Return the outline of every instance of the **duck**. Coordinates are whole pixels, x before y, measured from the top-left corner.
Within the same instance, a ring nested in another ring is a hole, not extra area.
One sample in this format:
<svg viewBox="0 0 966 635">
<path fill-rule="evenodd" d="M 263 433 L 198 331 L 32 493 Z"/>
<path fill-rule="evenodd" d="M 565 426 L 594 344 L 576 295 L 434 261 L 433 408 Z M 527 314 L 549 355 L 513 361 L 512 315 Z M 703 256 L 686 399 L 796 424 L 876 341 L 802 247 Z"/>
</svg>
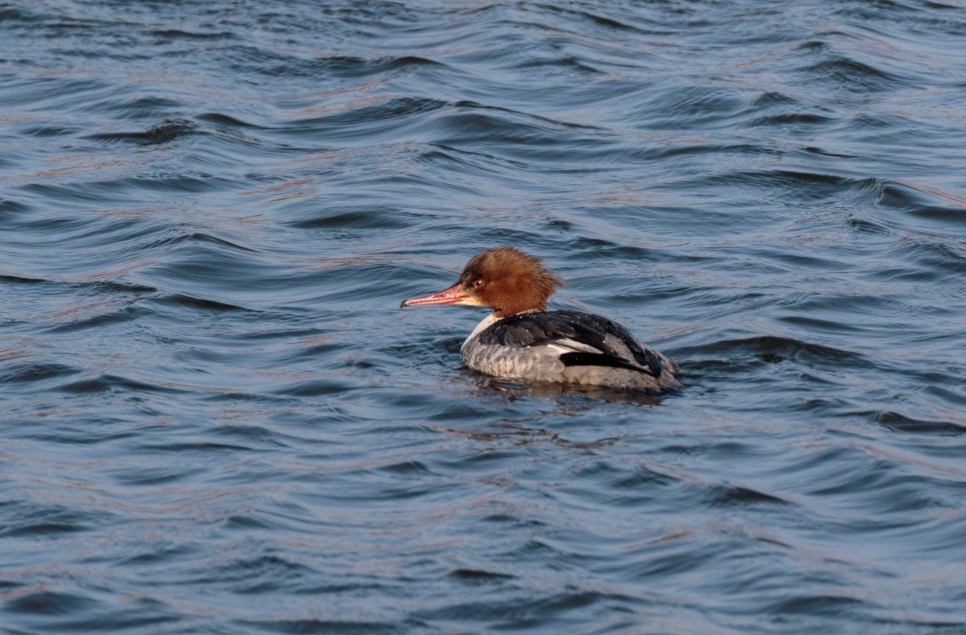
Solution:
<svg viewBox="0 0 966 635">
<path fill-rule="evenodd" d="M 640 342 L 623 326 L 605 317 L 585 312 L 568 310 L 547 310 L 547 301 L 564 282 L 546 268 L 541 260 L 512 247 L 503 246 L 483 251 L 470 259 L 454 285 L 437 293 L 403 300 L 401 307 L 436 305 L 459 305 L 489 308 L 493 311 L 480 322 L 461 346 L 461 356 L 467 366 L 486 375 L 529 382 L 544 382 L 658 394 L 680 390 L 681 385 L 673 375 L 680 368 L 662 353 Z"/>
</svg>

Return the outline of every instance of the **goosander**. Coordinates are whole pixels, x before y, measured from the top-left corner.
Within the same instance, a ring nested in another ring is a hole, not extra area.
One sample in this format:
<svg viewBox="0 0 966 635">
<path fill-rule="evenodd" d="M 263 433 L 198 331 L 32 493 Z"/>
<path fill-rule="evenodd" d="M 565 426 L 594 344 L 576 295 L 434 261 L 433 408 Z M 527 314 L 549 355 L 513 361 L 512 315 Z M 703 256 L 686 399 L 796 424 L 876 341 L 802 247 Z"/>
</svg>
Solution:
<svg viewBox="0 0 966 635">
<path fill-rule="evenodd" d="M 438 293 L 402 301 L 401 307 L 427 305 L 466 305 L 492 308 L 493 312 L 479 323 L 461 347 L 461 356 L 468 366 L 487 375 L 533 381 L 566 383 L 646 392 L 654 394 L 679 389 L 680 385 L 672 374 L 679 367 L 661 353 L 637 341 L 623 326 L 604 317 L 577 311 L 546 311 L 546 302 L 562 281 L 547 270 L 540 260 L 511 247 L 500 247 L 477 254 L 468 262 L 455 285 Z"/>
</svg>

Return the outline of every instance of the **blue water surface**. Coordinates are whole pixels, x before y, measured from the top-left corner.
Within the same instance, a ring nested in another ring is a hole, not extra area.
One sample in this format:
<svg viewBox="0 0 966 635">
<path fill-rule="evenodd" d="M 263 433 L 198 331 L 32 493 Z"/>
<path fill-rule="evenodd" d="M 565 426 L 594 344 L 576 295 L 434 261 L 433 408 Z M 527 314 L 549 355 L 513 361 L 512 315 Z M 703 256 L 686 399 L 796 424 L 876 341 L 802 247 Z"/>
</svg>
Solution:
<svg viewBox="0 0 966 635">
<path fill-rule="evenodd" d="M 549 634 L 966 633 L 966 5 L 961 0 L 434 2 L 317 2 L 48 0 L 0 4 L 0 633 L 15 635 L 62 633 L 545 633 Z M 448 287 L 473 253 L 507 244 L 539 256 L 568 282 L 551 306 L 606 314 L 680 363 L 683 392 L 660 399 L 491 380 L 464 367 L 458 346 L 485 313 L 469 308 L 398 309 L 400 300 Z"/>
</svg>

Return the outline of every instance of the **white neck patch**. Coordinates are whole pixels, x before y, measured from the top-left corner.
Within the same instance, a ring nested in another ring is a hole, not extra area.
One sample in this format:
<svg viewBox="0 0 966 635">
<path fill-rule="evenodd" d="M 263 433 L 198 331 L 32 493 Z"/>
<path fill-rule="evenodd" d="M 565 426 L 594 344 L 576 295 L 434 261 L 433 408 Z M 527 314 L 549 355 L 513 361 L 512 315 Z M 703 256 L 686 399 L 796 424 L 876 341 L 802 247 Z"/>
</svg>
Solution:
<svg viewBox="0 0 966 635">
<path fill-rule="evenodd" d="M 461 350 L 481 332 L 502 318 L 498 318 L 495 313 L 491 313 L 480 322 L 465 341 L 461 347 Z"/>
</svg>

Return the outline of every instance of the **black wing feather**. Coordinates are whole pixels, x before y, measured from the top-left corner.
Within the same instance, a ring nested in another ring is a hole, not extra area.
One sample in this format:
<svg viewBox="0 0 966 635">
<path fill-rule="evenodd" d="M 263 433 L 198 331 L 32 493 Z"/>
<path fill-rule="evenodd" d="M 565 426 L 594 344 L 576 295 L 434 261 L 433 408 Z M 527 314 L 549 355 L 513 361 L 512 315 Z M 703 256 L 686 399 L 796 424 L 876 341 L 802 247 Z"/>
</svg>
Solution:
<svg viewBox="0 0 966 635">
<path fill-rule="evenodd" d="M 601 316 L 575 311 L 554 311 L 520 314 L 500 320 L 479 334 L 480 344 L 500 345 L 514 347 L 527 347 L 551 344 L 560 339 L 569 339 L 603 351 L 599 354 L 589 353 L 566 353 L 560 356 L 565 365 L 590 365 L 626 368 L 639 371 L 648 371 L 655 376 L 659 376 L 663 368 L 663 361 L 655 352 L 645 348 L 621 325 Z M 605 338 L 607 334 L 616 337 L 630 350 L 634 359 L 629 361 L 618 351 L 607 344 Z"/>
<path fill-rule="evenodd" d="M 645 371 L 641 367 L 619 358 L 603 354 L 574 352 L 570 353 L 565 353 L 560 356 L 560 360 L 567 366 L 602 366 L 628 369 L 640 372 Z"/>
</svg>

